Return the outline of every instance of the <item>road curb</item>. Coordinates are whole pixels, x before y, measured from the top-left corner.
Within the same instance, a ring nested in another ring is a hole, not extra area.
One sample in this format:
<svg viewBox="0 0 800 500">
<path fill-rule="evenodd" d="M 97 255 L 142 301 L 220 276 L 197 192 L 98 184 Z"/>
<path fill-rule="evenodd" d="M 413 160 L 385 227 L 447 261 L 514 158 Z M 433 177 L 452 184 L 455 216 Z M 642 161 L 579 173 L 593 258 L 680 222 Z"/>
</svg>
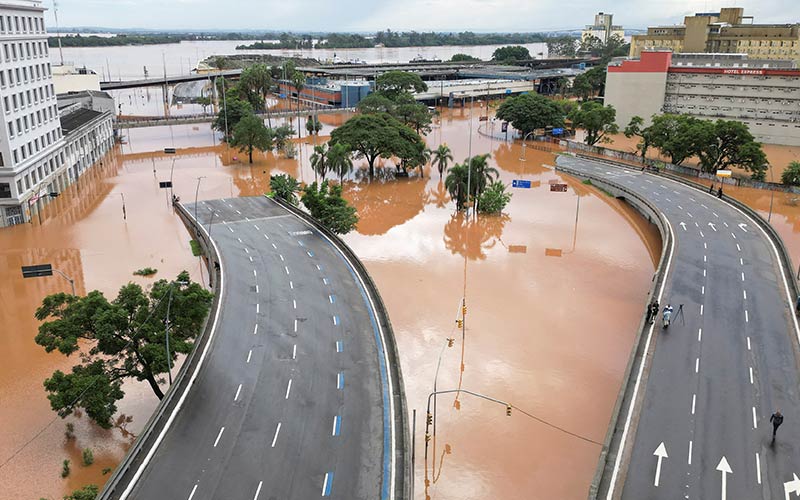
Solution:
<svg viewBox="0 0 800 500">
<path fill-rule="evenodd" d="M 191 382 L 187 376 L 197 365 L 200 360 L 198 353 L 204 350 L 209 340 L 211 331 L 215 325 L 214 318 L 220 306 L 221 292 L 219 285 L 221 281 L 221 269 L 209 265 L 209 269 L 213 274 L 214 299 L 202 330 L 195 341 L 192 351 L 186 358 L 173 383 L 169 388 L 127 454 L 106 483 L 97 500 L 118 499 L 132 479 L 145 457 L 143 453 L 153 447 L 159 433 L 154 431 L 163 429 L 179 400 L 177 396 L 183 393 Z M 199 243 L 208 262 L 220 262 L 219 257 L 214 247 L 200 229 L 187 209 L 181 203 L 175 203 L 173 206 L 191 234 Z"/>
<path fill-rule="evenodd" d="M 347 258 L 352 264 L 355 271 L 363 280 L 374 303 L 378 319 L 386 335 L 386 343 L 384 347 L 390 361 L 388 368 L 393 382 L 393 393 L 389 395 L 393 399 L 396 410 L 395 415 L 395 425 L 400 434 L 399 438 L 394 439 L 397 444 L 395 450 L 395 472 L 397 479 L 395 483 L 394 498 L 398 500 L 403 499 L 411 499 L 413 494 L 413 471 L 411 465 L 410 441 L 408 412 L 399 355 L 396 340 L 386 307 L 375 284 L 363 263 L 346 243 L 309 214 L 295 206 L 276 198 L 266 197 L 281 207 L 312 226 L 329 239 Z"/>
<path fill-rule="evenodd" d="M 620 453 L 624 453 L 625 449 L 620 449 L 625 423 L 621 418 L 624 408 L 630 409 L 632 404 L 637 414 L 633 415 L 638 421 L 638 411 L 635 407 L 637 402 L 634 398 L 634 381 L 638 371 L 634 368 L 641 367 L 648 352 L 653 350 L 655 343 L 647 350 L 646 333 L 650 325 L 646 321 L 646 315 L 642 315 L 631 353 L 623 375 L 622 382 L 610 419 L 608 428 L 596 469 L 588 494 L 588 500 L 594 500 L 607 496 L 615 462 Z M 662 253 L 649 290 L 645 307 L 653 300 L 666 277 L 666 264 L 670 257 L 669 250 L 672 245 L 672 237 L 668 223 L 659 210 L 648 200 L 619 184 L 556 164 L 556 170 L 563 172 L 578 178 L 590 180 L 596 185 L 623 199 L 635 208 L 660 230 L 662 241 Z M 597 161 L 589 156 L 588 160 Z M 636 398 L 641 399 L 643 393 Z M 618 196 L 617 192 L 623 195 Z"/>
</svg>

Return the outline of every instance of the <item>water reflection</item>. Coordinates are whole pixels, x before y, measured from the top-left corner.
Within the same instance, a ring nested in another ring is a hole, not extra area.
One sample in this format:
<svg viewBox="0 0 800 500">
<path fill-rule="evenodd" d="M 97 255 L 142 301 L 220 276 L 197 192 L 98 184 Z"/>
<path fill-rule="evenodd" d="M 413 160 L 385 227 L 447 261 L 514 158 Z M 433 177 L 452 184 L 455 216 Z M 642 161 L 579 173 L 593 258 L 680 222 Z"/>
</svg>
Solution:
<svg viewBox="0 0 800 500">
<path fill-rule="evenodd" d="M 426 188 L 427 180 L 414 177 L 389 181 L 378 176 L 382 172 L 390 172 L 384 175 L 394 177 L 390 169 L 376 169 L 376 178 L 371 181 L 351 182 L 345 182 L 344 197 L 351 201 L 357 210 L 359 220 L 357 229 L 360 234 L 372 236 L 384 234 L 392 228 L 402 224 L 412 219 L 420 213 L 426 203 Z"/>
<path fill-rule="evenodd" d="M 455 215 L 445 224 L 443 240 L 447 249 L 452 253 L 464 256 L 472 260 L 484 260 L 487 256 L 486 251 L 493 249 L 500 240 L 505 226 L 511 219 L 507 214 L 487 215 L 482 215 L 466 217 L 462 211 Z"/>
</svg>

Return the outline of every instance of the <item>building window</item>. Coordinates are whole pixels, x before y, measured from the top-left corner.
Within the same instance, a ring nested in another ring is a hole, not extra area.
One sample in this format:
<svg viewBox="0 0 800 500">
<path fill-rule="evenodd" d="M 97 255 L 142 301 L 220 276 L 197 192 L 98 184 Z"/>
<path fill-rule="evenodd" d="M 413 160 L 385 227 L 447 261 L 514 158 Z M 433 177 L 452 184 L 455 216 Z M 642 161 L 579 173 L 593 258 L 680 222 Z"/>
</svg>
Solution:
<svg viewBox="0 0 800 500">
<path fill-rule="evenodd" d="M 0 199 L 7 199 L 12 197 L 11 191 L 11 187 L 9 183 L 0 183 Z"/>
</svg>

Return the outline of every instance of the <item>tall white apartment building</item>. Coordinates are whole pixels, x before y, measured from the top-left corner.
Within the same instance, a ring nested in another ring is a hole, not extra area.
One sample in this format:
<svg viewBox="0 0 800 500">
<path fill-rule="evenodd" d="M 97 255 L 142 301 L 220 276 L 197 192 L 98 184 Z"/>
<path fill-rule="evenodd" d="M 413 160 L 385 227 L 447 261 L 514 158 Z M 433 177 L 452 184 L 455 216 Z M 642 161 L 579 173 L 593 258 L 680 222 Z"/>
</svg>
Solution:
<svg viewBox="0 0 800 500">
<path fill-rule="evenodd" d="M 27 221 L 30 215 L 41 209 L 43 198 L 62 189 L 70 181 L 65 178 L 63 140 L 56 98 L 52 78 L 47 37 L 43 14 L 44 10 L 41 0 L 0 0 L 0 227 Z"/>
</svg>

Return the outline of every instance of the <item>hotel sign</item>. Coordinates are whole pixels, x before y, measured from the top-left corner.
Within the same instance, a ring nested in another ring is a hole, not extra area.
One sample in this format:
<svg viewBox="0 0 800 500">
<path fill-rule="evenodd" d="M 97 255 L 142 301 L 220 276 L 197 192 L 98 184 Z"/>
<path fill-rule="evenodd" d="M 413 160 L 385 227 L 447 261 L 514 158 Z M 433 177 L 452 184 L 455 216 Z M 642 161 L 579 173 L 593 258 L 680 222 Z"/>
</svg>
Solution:
<svg viewBox="0 0 800 500">
<path fill-rule="evenodd" d="M 743 75 L 764 75 L 765 73 L 763 69 L 724 69 L 722 74 Z"/>
</svg>

